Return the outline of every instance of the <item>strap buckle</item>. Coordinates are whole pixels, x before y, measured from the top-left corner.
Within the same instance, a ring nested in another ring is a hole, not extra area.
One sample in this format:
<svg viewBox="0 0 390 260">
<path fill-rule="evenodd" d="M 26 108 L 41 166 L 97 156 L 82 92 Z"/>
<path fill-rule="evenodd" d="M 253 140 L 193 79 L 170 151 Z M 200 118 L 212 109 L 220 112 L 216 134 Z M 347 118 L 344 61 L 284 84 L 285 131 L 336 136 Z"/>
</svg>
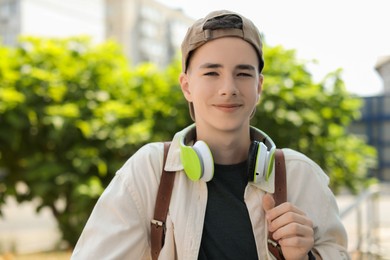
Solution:
<svg viewBox="0 0 390 260">
<path fill-rule="evenodd" d="M 279 246 L 280 248 L 280 245 L 275 241 L 271 239 L 268 239 L 268 243 L 269 243 L 274 247 L 278 247 Z"/>
<path fill-rule="evenodd" d="M 163 221 L 155 220 L 157 219 L 152 219 L 151 221 L 151 225 L 155 227 L 155 229 L 157 229 L 162 228 L 163 230 L 163 234 L 165 234 L 166 230 L 166 226 L 164 222 Z"/>
<path fill-rule="evenodd" d="M 280 244 L 273 240 L 269 238 L 268 241 L 269 244 L 277 250 L 277 252 L 278 256 L 274 254 L 274 255 L 277 259 L 281 259 L 283 260 L 285 259 L 281 248 Z"/>
<path fill-rule="evenodd" d="M 151 224 L 156 225 L 158 227 L 164 227 L 165 226 L 164 222 L 158 220 L 152 219 L 151 222 Z"/>
</svg>

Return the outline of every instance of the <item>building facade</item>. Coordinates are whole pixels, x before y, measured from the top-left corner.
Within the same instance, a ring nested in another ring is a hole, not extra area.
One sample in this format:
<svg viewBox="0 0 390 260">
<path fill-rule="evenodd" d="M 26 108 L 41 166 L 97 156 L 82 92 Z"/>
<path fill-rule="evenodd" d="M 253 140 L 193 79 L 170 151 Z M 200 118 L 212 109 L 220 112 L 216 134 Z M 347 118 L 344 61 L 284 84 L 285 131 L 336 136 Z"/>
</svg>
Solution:
<svg viewBox="0 0 390 260">
<path fill-rule="evenodd" d="M 364 97 L 364 105 L 362 108 L 362 116 L 360 120 L 352 124 L 351 131 L 355 133 L 366 137 L 368 143 L 377 149 L 378 157 L 378 168 L 372 173 L 382 181 L 390 181 L 390 55 L 379 59 L 375 67 L 378 73 L 382 78 L 384 86 L 383 94 L 374 96 Z"/>
<path fill-rule="evenodd" d="M 173 9 L 153 0 L 106 0 L 106 39 L 113 39 L 120 43 L 123 47 L 126 55 L 132 64 L 138 64 L 142 62 L 151 62 L 161 67 L 167 66 L 178 53 L 182 39 L 183 39 L 188 27 L 194 20 L 185 15 L 181 10 Z"/>
<path fill-rule="evenodd" d="M 0 36 L 3 44 L 10 46 L 16 46 L 19 35 L 30 35 L 46 37 L 67 37 L 77 35 L 89 35 L 94 42 L 98 43 L 108 39 L 116 41 L 122 46 L 124 52 L 130 63 L 136 65 L 142 62 L 151 62 L 161 67 L 168 65 L 178 54 L 181 42 L 189 26 L 194 21 L 180 10 L 170 8 L 154 0 L 69 0 L 65 1 L 59 0 L 0 0 Z"/>
<path fill-rule="evenodd" d="M 100 42 L 104 40 L 105 35 L 104 28 L 105 21 L 104 10 L 104 0 L 90 0 L 86 1 L 70 0 L 65 1 L 59 0 L 0 0 L 0 35 L 3 44 L 10 46 L 16 46 L 19 35 L 30 35 L 44 37 L 67 37 L 75 35 L 88 35 L 96 42 Z"/>
<path fill-rule="evenodd" d="M 383 80 L 384 92 L 385 95 L 390 95 L 390 55 L 382 57 L 378 60 L 378 61 L 375 67 L 382 79 Z"/>
</svg>

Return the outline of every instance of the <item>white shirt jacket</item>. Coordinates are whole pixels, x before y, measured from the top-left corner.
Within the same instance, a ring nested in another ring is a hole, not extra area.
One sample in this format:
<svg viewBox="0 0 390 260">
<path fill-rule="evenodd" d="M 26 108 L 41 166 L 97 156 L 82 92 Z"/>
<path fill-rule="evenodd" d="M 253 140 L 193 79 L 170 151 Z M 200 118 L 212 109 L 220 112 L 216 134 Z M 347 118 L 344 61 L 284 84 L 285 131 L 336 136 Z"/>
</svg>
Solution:
<svg viewBox="0 0 390 260">
<path fill-rule="evenodd" d="M 139 149 L 123 166 L 117 173 L 96 204 L 73 252 L 71 259 L 130 259 L 151 259 L 150 238 L 150 224 L 153 217 L 155 202 L 163 164 L 163 143 L 150 143 Z M 314 250 L 324 259 L 350 259 L 347 250 L 347 235 L 339 217 L 338 207 L 333 194 L 328 187 L 329 179 L 319 166 L 303 154 L 290 149 L 283 149 L 285 157 L 287 174 L 287 200 L 295 205 L 307 214 L 314 224 L 315 238 Z M 176 171 L 176 175 L 167 219 L 165 243 L 158 259 L 171 259 L 188 260 L 197 259 L 201 241 L 207 198 L 207 187 L 204 181 L 191 181 L 183 171 L 183 167 L 180 158 L 180 139 L 188 132 L 189 127 L 174 135 L 167 158 L 165 169 L 169 171 Z M 273 190 L 273 184 L 261 185 L 249 182 L 246 188 L 244 197 L 250 217 L 256 242 L 259 259 L 275 259 L 267 251 L 267 240 L 268 232 L 262 204 L 262 198 L 265 193 Z"/>
</svg>

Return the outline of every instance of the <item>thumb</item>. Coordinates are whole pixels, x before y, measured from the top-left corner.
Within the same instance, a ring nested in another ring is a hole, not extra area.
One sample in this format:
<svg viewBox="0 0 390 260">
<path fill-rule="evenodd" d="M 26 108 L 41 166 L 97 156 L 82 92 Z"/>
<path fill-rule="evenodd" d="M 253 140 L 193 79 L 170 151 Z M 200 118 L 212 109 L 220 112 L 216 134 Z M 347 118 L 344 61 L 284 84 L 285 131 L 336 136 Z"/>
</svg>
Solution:
<svg viewBox="0 0 390 260">
<path fill-rule="evenodd" d="M 275 207 L 275 203 L 274 199 L 271 194 L 267 193 L 263 196 L 263 198 L 262 203 L 263 201 L 263 208 L 265 212 L 266 210 L 266 212 L 271 209 Z"/>
</svg>

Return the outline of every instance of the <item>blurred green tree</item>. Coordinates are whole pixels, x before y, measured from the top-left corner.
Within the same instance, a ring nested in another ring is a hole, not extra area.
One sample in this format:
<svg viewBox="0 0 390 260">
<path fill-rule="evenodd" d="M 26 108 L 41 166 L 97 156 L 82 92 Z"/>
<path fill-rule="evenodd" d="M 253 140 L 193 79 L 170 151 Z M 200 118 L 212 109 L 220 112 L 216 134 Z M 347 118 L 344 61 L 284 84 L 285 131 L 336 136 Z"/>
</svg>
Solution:
<svg viewBox="0 0 390 260">
<path fill-rule="evenodd" d="M 365 143 L 365 140 L 346 131 L 352 121 L 360 118 L 360 109 L 362 105 L 362 99 L 347 92 L 341 78 L 342 70 L 340 69 L 330 73 L 319 83 L 314 82 L 312 77 L 307 68 L 308 62 L 299 61 L 294 50 L 287 50 L 280 46 L 269 47 L 265 45 L 265 55 L 266 65 L 263 73 L 265 75 L 262 98 L 258 107 L 258 111 L 253 119 L 252 123 L 272 136 L 278 147 L 287 147 L 295 149 L 305 154 L 319 164 L 330 177 L 330 186 L 335 193 L 339 192 L 341 188 L 346 188 L 354 194 L 376 180 L 372 178 L 368 178 L 369 170 L 376 167 L 376 150 Z"/>
<path fill-rule="evenodd" d="M 57 220 L 64 239 L 70 246 L 74 245 L 98 197 L 120 167 L 143 144 L 154 141 L 169 140 L 175 132 L 192 122 L 188 114 L 187 103 L 183 97 L 178 82 L 181 61 L 175 60 L 166 70 L 160 70 L 151 64 L 143 64 L 134 68 L 130 67 L 119 46 L 112 41 L 97 45 L 92 44 L 88 38 L 78 37 L 66 39 L 48 39 L 24 37 L 16 48 L 0 47 L 0 131 L 0 206 L 4 203 L 6 196 L 14 196 L 20 202 L 39 198 L 39 210 L 43 207 L 50 208 Z M 346 92 L 338 70 L 332 73 L 321 83 L 314 83 L 304 64 L 298 63 L 294 51 L 286 50 L 279 46 L 273 47 L 265 46 L 266 62 L 264 92 L 252 123 L 270 134 L 279 147 L 291 147 L 306 154 L 322 166 L 331 177 L 331 187 L 336 191 L 341 187 L 347 187 L 354 193 L 367 183 L 367 171 L 375 163 L 375 151 L 360 139 L 346 132 L 346 127 L 357 116 L 361 101 Z"/>
<path fill-rule="evenodd" d="M 17 48 L 1 47 L 0 76 L 0 164 L 2 176 L 0 187 L 0 202 L 4 202 L 6 196 L 14 196 L 20 202 L 39 198 L 39 210 L 43 207 L 49 207 L 56 218 L 64 238 L 70 245 L 74 245 L 96 200 L 115 173 L 122 165 L 140 146 L 149 141 L 164 139 L 168 140 L 178 127 L 184 126 L 189 119 L 186 111 L 187 105 L 182 98 L 177 78 L 179 65 L 170 67 L 163 73 L 150 64 L 145 64 L 134 69 L 129 69 L 128 62 L 117 44 L 109 42 L 99 45 L 93 45 L 88 38 L 79 37 L 64 40 L 27 37 L 21 40 Z"/>
</svg>

